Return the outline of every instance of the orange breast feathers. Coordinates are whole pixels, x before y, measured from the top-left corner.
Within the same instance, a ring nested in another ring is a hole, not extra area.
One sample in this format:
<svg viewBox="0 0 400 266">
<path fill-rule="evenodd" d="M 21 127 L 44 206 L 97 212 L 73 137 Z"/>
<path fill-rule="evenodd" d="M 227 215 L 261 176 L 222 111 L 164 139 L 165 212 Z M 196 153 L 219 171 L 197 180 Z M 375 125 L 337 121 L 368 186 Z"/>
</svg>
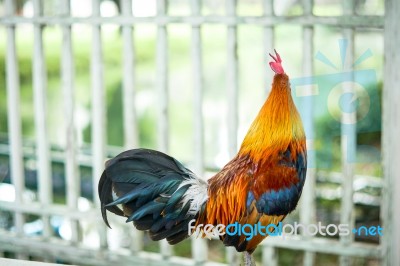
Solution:
<svg viewBox="0 0 400 266">
<path fill-rule="evenodd" d="M 274 190 L 278 191 L 281 189 L 288 188 L 300 182 L 300 178 L 296 167 L 288 167 L 280 163 L 286 159 L 283 152 L 277 153 L 269 159 L 266 159 L 256 162 L 249 156 L 242 156 L 239 154 L 233 159 L 218 173 L 209 180 L 208 199 L 205 210 L 200 216 L 197 222 L 199 224 L 222 224 L 226 225 L 245 220 L 249 223 L 257 223 L 263 213 L 261 211 L 255 219 L 250 219 L 251 213 L 258 211 L 249 208 L 252 204 L 248 198 L 250 191 L 254 196 L 256 201 L 265 192 Z"/>
</svg>

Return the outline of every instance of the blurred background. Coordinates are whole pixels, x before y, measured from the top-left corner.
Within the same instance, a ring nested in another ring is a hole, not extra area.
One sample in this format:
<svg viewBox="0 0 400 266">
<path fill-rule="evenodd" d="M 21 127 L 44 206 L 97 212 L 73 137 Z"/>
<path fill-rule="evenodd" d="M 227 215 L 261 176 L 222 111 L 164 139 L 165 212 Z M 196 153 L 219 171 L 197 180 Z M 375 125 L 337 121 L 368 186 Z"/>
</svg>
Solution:
<svg viewBox="0 0 400 266">
<path fill-rule="evenodd" d="M 216 240 L 200 243 L 208 249 L 195 256 L 195 241 L 187 240 L 173 249 L 152 241 L 136 232 L 128 234 L 122 220 L 114 221 L 115 228 L 106 232 L 99 224 L 100 211 L 96 206 L 97 196 L 94 192 L 103 161 L 127 148 L 143 147 L 166 151 L 207 180 L 231 158 L 268 94 L 272 76 L 266 55 L 275 47 L 282 57 L 285 70 L 292 80 L 292 90 L 308 129 L 312 131 L 311 167 L 307 200 L 313 204 L 304 213 L 305 203 L 287 219 L 287 223 L 298 221 L 321 221 L 326 224 L 348 222 L 356 226 L 380 225 L 382 177 L 381 155 L 381 98 L 383 74 L 384 41 L 383 30 L 384 0 L 337 1 L 333 0 L 298 1 L 294 0 L 271 1 L 251 0 L 226 1 L 220 0 L 188 1 L 183 0 L 103 1 L 16 0 L 0 2 L 0 182 L 0 226 L 4 239 L 13 239 L 13 233 L 24 237 L 11 245 L 0 244 L 1 254 L 5 257 L 90 265 L 115 261 L 127 263 L 125 249 L 132 258 L 141 252 L 163 254 L 160 258 L 181 257 L 196 261 L 237 264 L 236 255 Z M 272 243 L 258 249 L 255 256 L 260 264 L 276 265 L 380 265 L 379 243 L 379 236 L 363 235 L 341 239 L 337 235 L 323 238 L 354 247 L 350 257 L 341 256 L 342 245 L 330 250 L 330 242 L 325 243 L 326 248 L 320 252 Z M 66 255 L 56 250 L 46 253 L 48 246 L 38 247 L 31 252 L 24 250 L 33 236 L 41 244 L 53 239 L 67 246 L 78 244 L 93 252 L 84 259 L 72 258 L 73 249 L 65 251 Z M 340 122 L 340 112 L 353 113 L 358 120 L 350 129 L 353 139 L 349 147 L 343 147 L 343 129 Z M 332 96 L 331 91 L 349 76 L 350 72 L 362 89 L 349 95 Z M 297 85 L 310 89 L 310 77 L 320 81 L 320 96 L 302 98 L 296 89 Z M 20 157 L 22 175 L 13 179 L 11 154 L 16 146 L 14 161 Z M 158 257 L 138 257 L 137 264 L 151 265 Z M 19 208 L 20 218 L 15 217 L 11 201 L 26 206 Z M 10 133 L 20 131 L 20 143 L 11 140 Z M 112 250 L 102 260 L 98 256 L 98 249 Z M 20 127 L 10 128 L 10 120 L 15 120 Z M 353 153 L 352 160 L 344 160 L 344 154 Z M 17 89 L 20 95 L 10 96 Z M 20 113 L 9 114 L 17 108 Z M 47 214 L 39 210 L 48 208 Z"/>
</svg>

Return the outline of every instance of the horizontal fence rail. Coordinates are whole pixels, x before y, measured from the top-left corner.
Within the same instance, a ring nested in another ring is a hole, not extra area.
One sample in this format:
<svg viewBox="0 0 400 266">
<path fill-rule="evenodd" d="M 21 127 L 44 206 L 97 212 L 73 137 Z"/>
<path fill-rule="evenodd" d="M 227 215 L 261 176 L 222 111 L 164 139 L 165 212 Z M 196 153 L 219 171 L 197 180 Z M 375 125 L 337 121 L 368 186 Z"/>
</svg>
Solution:
<svg viewBox="0 0 400 266">
<path fill-rule="evenodd" d="M 225 265 L 210 261 L 210 248 L 205 240 L 191 237 L 191 259 L 174 255 L 174 249 L 165 241 L 160 242 L 159 253 L 143 251 L 144 235 L 114 216 L 109 217 L 112 223 L 118 225 L 132 240 L 128 247 L 113 249 L 110 245 L 110 234 L 101 219 L 97 187 L 106 159 L 119 153 L 123 148 L 107 146 L 106 95 L 102 26 L 110 24 L 120 26 L 122 31 L 122 85 L 123 145 L 126 149 L 138 146 L 139 142 L 137 111 L 135 107 L 136 95 L 136 57 L 134 32 L 136 24 L 156 25 L 156 88 L 158 100 L 155 108 L 157 119 L 157 143 L 158 150 L 168 153 L 170 144 L 170 70 L 168 53 L 169 37 L 168 27 L 173 24 L 188 25 L 191 31 L 190 51 L 193 92 L 193 121 L 194 171 L 200 175 L 218 170 L 206 165 L 204 141 L 205 135 L 204 106 L 204 73 L 202 31 L 203 25 L 223 25 L 226 29 L 227 132 L 227 149 L 231 157 L 236 154 L 239 122 L 239 85 L 238 28 L 243 25 L 258 26 L 263 32 L 263 38 L 260 42 L 268 51 L 272 51 L 276 40 L 275 27 L 281 25 L 296 25 L 302 27 L 302 63 L 304 76 L 311 76 L 315 73 L 313 63 L 315 26 L 341 28 L 343 37 L 349 40 L 349 57 L 354 59 L 355 35 L 358 30 L 375 30 L 381 33 L 387 22 L 383 16 L 359 15 L 355 13 L 354 1 L 343 1 L 343 16 L 315 16 L 313 12 L 314 0 L 302 0 L 303 15 L 289 16 L 277 16 L 274 11 L 273 1 L 263 0 L 263 16 L 237 16 L 238 0 L 226 0 L 226 16 L 201 16 L 202 0 L 190 0 L 190 16 L 168 16 L 168 0 L 158 0 L 156 16 L 150 17 L 135 17 L 132 12 L 132 0 L 121 0 L 121 14 L 113 17 L 101 17 L 100 0 L 92 0 L 92 13 L 90 17 L 71 17 L 70 0 L 62 0 L 59 13 L 54 16 L 43 15 L 42 0 L 33 0 L 34 13 L 32 17 L 16 16 L 15 0 L 5 0 L 5 16 L 0 17 L 0 27 L 6 28 L 6 62 L 8 134 L 6 143 L 0 143 L 0 155 L 8 156 L 10 161 L 10 174 L 16 197 L 13 202 L 0 201 L 0 212 L 8 212 L 14 215 L 13 231 L 0 229 L 0 252 L 13 252 L 22 260 L 32 255 L 44 260 L 90 265 L 157 265 L 164 263 L 171 265 Z M 309 169 L 300 206 L 300 221 L 305 224 L 316 223 L 316 199 L 340 201 L 341 210 L 338 216 L 341 223 L 354 225 L 354 205 L 379 207 L 383 204 L 380 195 L 388 181 L 377 177 L 356 175 L 353 165 L 345 162 L 350 149 L 355 149 L 356 131 L 352 128 L 352 145 L 347 145 L 349 140 L 342 136 L 342 173 L 330 173 Z M 302 236 L 268 237 L 261 245 L 263 265 L 280 265 L 276 254 L 278 248 L 304 251 L 303 266 L 315 265 L 317 252 L 340 256 L 339 263 L 344 266 L 352 264 L 352 257 L 370 258 L 381 262 L 386 253 L 386 244 L 375 244 L 354 241 L 353 237 L 329 238 Z M 77 145 L 75 79 L 73 41 L 73 25 L 89 25 L 91 29 L 90 69 L 91 105 L 91 144 L 83 147 Z M 60 27 L 62 34 L 60 70 L 61 87 L 63 94 L 63 130 L 66 144 L 58 148 L 50 144 L 47 129 L 47 85 L 45 51 L 43 40 L 43 31 L 46 26 Z M 21 128 L 21 106 L 16 32 L 21 25 L 32 25 L 34 32 L 32 60 L 36 141 L 32 143 L 23 139 Z M 24 162 L 27 158 L 37 162 L 38 198 L 29 203 L 22 197 L 26 191 Z M 54 162 L 63 164 L 66 178 L 66 203 L 56 203 L 53 198 L 51 171 Z M 82 195 L 80 167 L 92 168 L 90 206 L 84 210 L 79 208 L 79 201 Z M 69 222 L 70 237 L 65 241 L 53 235 L 51 223 L 53 217 L 66 218 Z M 29 236 L 25 234 L 26 218 L 30 215 L 38 216 L 43 225 L 43 234 L 39 236 Z M 85 243 L 83 232 L 87 223 L 95 228 L 96 233 L 93 241 L 98 243 L 98 247 L 88 247 Z M 234 249 L 228 247 L 225 251 L 227 263 L 238 266 L 240 259 Z M 307 127 L 314 128 L 312 101 L 303 111 L 307 118 L 305 123 Z M 267 91 L 273 75 L 266 72 L 264 78 Z M 370 195 L 363 191 L 367 188 L 379 191 L 378 196 Z M 315 154 L 311 151 L 308 155 L 311 161 L 315 161 Z M 321 183 L 332 183 L 334 187 L 321 187 Z M 311 140 L 307 147 L 315 147 Z M 391 223 L 385 216 L 381 219 Z"/>
<path fill-rule="evenodd" d="M 191 17 L 181 16 L 136 17 L 124 17 L 120 16 L 110 17 L 81 17 L 41 17 L 36 18 L 16 17 L 12 16 L 0 18 L 0 23 L 5 25 L 28 24 L 58 25 L 89 24 L 102 25 L 106 24 L 129 25 L 143 23 L 149 23 L 159 25 L 164 25 L 176 23 L 191 25 L 211 24 L 240 25 L 252 24 L 262 26 L 275 26 L 285 24 L 291 24 L 304 26 L 311 25 L 322 25 L 338 27 L 382 28 L 384 24 L 384 19 L 380 16 L 334 16 L 330 17 L 310 16 L 276 16 L 272 17 L 250 16 L 233 17 L 223 16 L 195 16 Z"/>
</svg>

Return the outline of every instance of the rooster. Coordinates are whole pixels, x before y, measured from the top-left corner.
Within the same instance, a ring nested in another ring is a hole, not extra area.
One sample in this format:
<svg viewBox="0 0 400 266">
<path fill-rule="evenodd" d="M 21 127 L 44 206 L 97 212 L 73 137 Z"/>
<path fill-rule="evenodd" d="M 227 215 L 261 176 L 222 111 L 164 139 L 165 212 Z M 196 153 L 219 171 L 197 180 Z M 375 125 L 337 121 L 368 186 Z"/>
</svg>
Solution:
<svg viewBox="0 0 400 266">
<path fill-rule="evenodd" d="M 104 222 L 111 228 L 107 219 L 107 211 L 127 218 L 126 222 L 132 222 L 138 230 L 148 230 L 152 240 L 166 239 L 170 244 L 179 243 L 194 232 L 189 225 L 193 220 L 196 224 L 227 225 L 235 223 L 266 226 L 278 224 L 291 212 L 295 209 L 300 197 L 305 180 L 307 163 L 306 139 L 300 116 L 293 101 L 288 76 L 285 74 L 279 54 L 275 50 L 275 56 L 271 55 L 273 61 L 268 64 L 275 73 L 270 94 L 249 129 L 236 156 L 224 166 L 222 170 L 205 182 L 175 159 L 158 151 L 146 149 L 136 149 L 125 151 L 107 162 L 99 183 L 98 190 L 101 203 L 101 211 Z M 255 265 L 251 255 L 258 245 L 268 234 L 257 234 L 250 239 L 243 235 L 221 234 L 220 239 L 227 246 L 234 246 L 238 252 L 244 252 L 245 265 Z"/>
</svg>

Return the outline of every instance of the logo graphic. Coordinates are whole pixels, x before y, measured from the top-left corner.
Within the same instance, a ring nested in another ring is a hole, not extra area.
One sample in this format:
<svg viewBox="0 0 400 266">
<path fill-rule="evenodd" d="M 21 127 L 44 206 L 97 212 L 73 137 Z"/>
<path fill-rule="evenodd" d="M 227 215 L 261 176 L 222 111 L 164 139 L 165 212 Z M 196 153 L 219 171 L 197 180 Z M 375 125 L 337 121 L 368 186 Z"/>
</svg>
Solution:
<svg viewBox="0 0 400 266">
<path fill-rule="evenodd" d="M 333 74 L 316 75 L 308 77 L 295 78 L 290 80 L 291 86 L 295 100 L 301 114 L 308 141 L 314 143 L 314 151 L 308 153 L 314 158 L 310 158 L 311 168 L 315 168 L 315 156 L 314 152 L 318 153 L 323 154 L 323 160 L 319 160 L 319 168 L 330 168 L 332 163 L 333 156 L 333 139 L 340 137 L 342 135 L 347 147 L 346 161 L 350 163 L 380 161 L 380 153 L 377 148 L 371 145 L 357 145 L 356 134 L 370 133 L 374 132 L 377 133 L 381 132 L 380 121 L 376 121 L 375 117 L 380 117 L 380 99 L 376 74 L 375 69 L 367 69 L 355 70 L 360 64 L 372 56 L 371 49 L 366 50 L 355 62 L 347 62 L 346 57 L 348 45 L 347 40 L 341 39 L 339 45 L 342 65 L 340 69 L 336 66 L 322 53 L 318 52 L 315 57 L 319 61 L 329 66 L 335 70 Z M 323 118 L 328 126 L 327 134 L 323 136 L 316 136 L 315 131 L 321 129 L 315 125 L 313 126 L 312 120 L 319 122 Z M 357 158 L 356 154 L 356 150 L 360 150 L 369 155 L 365 158 Z"/>
<path fill-rule="evenodd" d="M 361 227 L 352 229 L 352 233 L 359 236 L 361 235 L 366 236 L 375 236 L 377 235 L 382 236 L 383 234 L 383 229 L 382 227 L 378 225 L 379 226 L 372 226 L 368 227 L 364 226 L 359 226 Z"/>
<path fill-rule="evenodd" d="M 277 236 L 285 238 L 286 236 L 299 235 L 303 232 L 303 235 L 312 236 L 320 235 L 323 236 L 348 235 L 352 233 L 359 236 L 362 235 L 368 236 L 383 235 L 383 228 L 380 226 L 372 226 L 368 227 L 364 226 L 350 230 L 350 226 L 347 224 L 334 224 L 322 225 L 321 221 L 316 224 L 310 224 L 306 225 L 296 222 L 293 224 L 284 224 L 280 222 L 277 224 L 271 224 L 264 226 L 259 222 L 256 224 L 241 224 L 237 222 L 226 225 L 220 224 L 216 225 L 208 224 L 200 224 L 196 226 L 196 220 L 192 219 L 188 225 L 188 234 L 197 236 L 201 235 L 210 239 L 213 237 L 217 237 L 225 235 L 234 236 L 240 236 L 244 235 L 247 241 L 250 241 L 255 235 L 268 236 Z"/>
</svg>

